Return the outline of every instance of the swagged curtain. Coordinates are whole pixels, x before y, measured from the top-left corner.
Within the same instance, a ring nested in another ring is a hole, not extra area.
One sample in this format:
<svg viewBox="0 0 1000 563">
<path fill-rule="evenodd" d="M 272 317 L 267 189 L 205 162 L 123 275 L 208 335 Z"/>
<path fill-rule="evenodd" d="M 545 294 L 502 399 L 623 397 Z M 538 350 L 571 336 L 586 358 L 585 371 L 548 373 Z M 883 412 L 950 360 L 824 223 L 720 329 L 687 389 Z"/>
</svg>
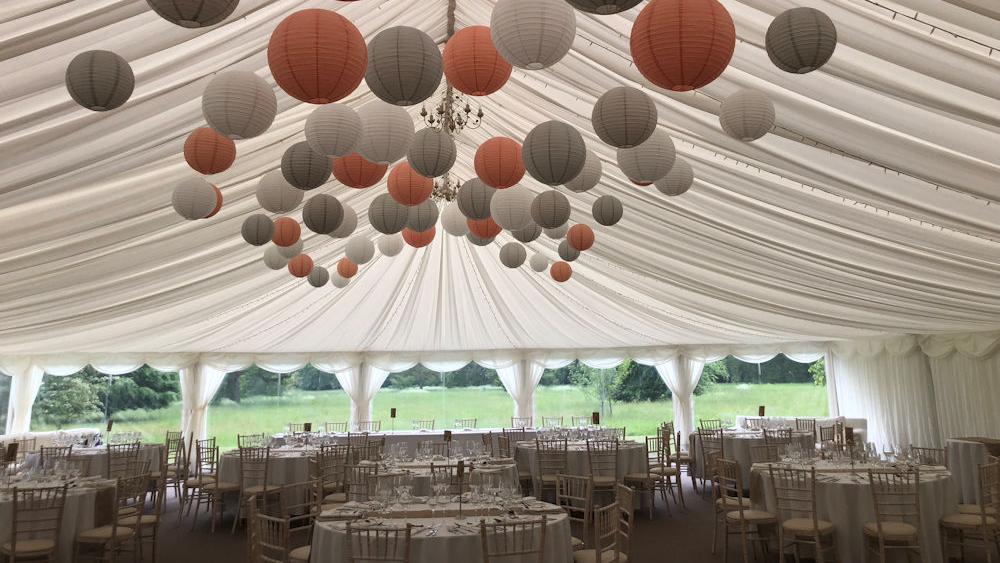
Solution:
<svg viewBox="0 0 1000 563">
<path fill-rule="evenodd" d="M 936 414 L 942 436 L 946 438 L 982 436 L 989 437 L 1000 437 L 1000 374 L 1000 332 L 960 335 L 945 335 L 920 338 L 921 348 L 928 358 L 935 397 Z"/>
</svg>

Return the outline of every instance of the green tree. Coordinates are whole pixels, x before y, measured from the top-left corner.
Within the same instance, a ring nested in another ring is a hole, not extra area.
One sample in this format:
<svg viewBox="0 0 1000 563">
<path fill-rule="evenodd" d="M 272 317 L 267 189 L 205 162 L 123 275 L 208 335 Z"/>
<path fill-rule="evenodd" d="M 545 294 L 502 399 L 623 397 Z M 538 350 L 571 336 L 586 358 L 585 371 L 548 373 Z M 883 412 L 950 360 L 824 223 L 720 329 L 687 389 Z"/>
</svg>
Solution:
<svg viewBox="0 0 1000 563">
<path fill-rule="evenodd" d="M 808 371 L 812 377 L 814 385 L 819 386 L 826 386 L 825 359 L 820 359 L 809 366 Z"/>
<path fill-rule="evenodd" d="M 103 417 L 103 405 L 93 384 L 86 377 L 68 376 L 64 377 L 46 376 L 40 390 L 32 411 L 32 421 L 52 424 L 60 427 L 72 423 L 100 421 Z"/>
<path fill-rule="evenodd" d="M 574 361 L 569 367 L 572 384 L 582 388 L 583 392 L 598 403 L 600 413 L 602 417 L 613 414 L 613 397 L 619 377 L 618 371 L 614 369 L 599 369 L 591 368 L 578 361 Z"/>
<path fill-rule="evenodd" d="M 340 384 L 335 375 L 320 371 L 311 365 L 307 365 L 292 374 L 294 377 L 294 382 L 300 389 L 314 391 L 336 390 L 341 388 Z"/>
<path fill-rule="evenodd" d="M 620 402 L 654 401 L 669 397 L 669 391 L 654 367 L 639 364 L 627 359 L 616 368 L 618 379 L 612 394 L 613 399 Z"/>
</svg>

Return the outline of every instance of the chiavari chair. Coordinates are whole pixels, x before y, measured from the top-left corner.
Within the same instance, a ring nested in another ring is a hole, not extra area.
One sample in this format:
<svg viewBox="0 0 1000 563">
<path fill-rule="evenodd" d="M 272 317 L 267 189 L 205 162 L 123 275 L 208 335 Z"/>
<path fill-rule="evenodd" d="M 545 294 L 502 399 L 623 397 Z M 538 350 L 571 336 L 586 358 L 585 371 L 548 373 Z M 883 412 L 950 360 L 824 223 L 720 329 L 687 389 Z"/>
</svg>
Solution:
<svg viewBox="0 0 1000 563">
<path fill-rule="evenodd" d="M 325 433 L 348 433 L 348 422 L 324 422 L 324 429 Z"/>
<path fill-rule="evenodd" d="M 512 445 L 516 445 L 517 442 L 521 442 L 526 440 L 527 432 L 525 427 L 515 427 L 513 428 L 503 428 L 502 433 L 510 439 Z"/>
<path fill-rule="evenodd" d="M 917 560 L 921 560 L 922 549 L 919 530 L 921 522 L 919 495 L 919 469 L 912 471 L 882 470 L 868 470 L 868 478 L 873 500 L 876 518 L 874 522 L 865 522 L 863 529 L 866 551 L 877 554 L 881 563 L 886 563 L 888 551 L 905 551 L 909 561 L 910 554 L 916 555 Z"/>
<path fill-rule="evenodd" d="M 289 528 L 289 540 L 288 546 L 289 563 L 306 562 L 310 559 L 313 528 L 315 522 L 322 510 L 319 483 L 313 480 L 283 485 L 273 491 L 278 498 L 278 517 L 288 520 Z M 301 544 L 293 549 L 292 544 Z M 301 541 L 294 539 L 305 536 Z"/>
<path fill-rule="evenodd" d="M 768 471 L 776 501 L 776 512 L 780 517 L 778 532 L 779 557 L 783 557 L 789 546 L 798 557 L 802 546 L 810 546 L 814 550 L 817 563 L 825 563 L 827 551 L 832 552 L 831 560 L 836 561 L 835 527 L 833 523 L 818 518 L 816 499 L 816 485 L 815 468 L 808 469 L 778 468 L 769 464 Z"/>
<path fill-rule="evenodd" d="M 193 470 L 189 470 L 188 474 L 184 480 L 178 515 L 178 522 L 180 522 L 186 505 L 189 514 L 194 506 L 196 515 L 202 504 L 209 505 L 211 501 L 211 496 L 201 490 L 205 484 L 212 483 L 217 479 L 218 451 L 215 437 L 202 440 L 192 440 L 188 447 L 190 457 L 190 449 L 194 449 L 194 465 Z"/>
<path fill-rule="evenodd" d="M 762 543 L 766 541 L 761 532 L 761 527 L 777 523 L 777 518 L 774 514 L 764 511 L 751 509 L 748 500 L 744 496 L 742 475 L 740 467 L 736 461 L 720 458 L 716 462 L 716 475 L 717 505 L 721 504 L 724 509 L 723 561 L 728 563 L 728 551 L 731 535 L 740 535 L 743 563 L 750 563 L 750 546 L 754 543 Z"/>
<path fill-rule="evenodd" d="M 556 475 L 566 473 L 568 460 L 568 449 L 567 440 L 563 439 L 549 440 L 536 439 L 536 463 L 535 472 L 538 477 L 534 484 L 534 496 L 543 500 L 546 491 L 554 491 L 556 486 Z"/>
<path fill-rule="evenodd" d="M 266 504 L 269 491 L 270 447 L 242 447 L 238 448 L 239 462 L 238 501 L 236 514 L 233 523 L 232 532 L 234 534 L 243 513 L 244 503 L 252 496 L 256 497 Z"/>
<path fill-rule="evenodd" d="M 619 524 L 618 551 L 621 555 L 618 557 L 623 561 L 627 561 L 631 554 L 630 553 L 632 530 L 634 526 L 633 518 L 634 510 L 634 491 L 626 486 L 619 484 L 616 488 L 616 503 L 619 509 Z"/>
<path fill-rule="evenodd" d="M 505 433 L 505 434 L 497 436 L 497 455 L 503 458 L 513 458 L 513 452 L 510 436 Z"/>
<path fill-rule="evenodd" d="M 474 470 L 472 465 L 464 466 L 464 472 L 460 477 L 456 465 L 446 464 L 436 465 L 432 463 L 430 466 L 430 470 L 432 482 L 438 482 L 447 481 L 449 484 L 448 494 L 453 495 L 463 494 L 471 490 L 471 484 L 473 480 L 472 474 Z"/>
<path fill-rule="evenodd" d="M 18 447 L 16 459 L 17 463 L 23 463 L 29 453 L 34 453 L 38 451 L 37 446 L 37 438 L 32 437 L 23 438 L 17 439 Z"/>
<path fill-rule="evenodd" d="M 994 547 L 1000 554 L 1000 499 L 1000 462 L 994 460 L 990 463 L 980 465 L 978 477 L 980 489 L 979 505 L 965 505 L 966 511 L 948 515 L 940 519 L 941 545 L 943 560 L 949 561 L 949 548 L 955 545 L 959 547 L 963 562 L 966 547 L 981 548 L 985 552 L 987 563 L 991 563 L 994 559 L 992 554 Z"/>
<path fill-rule="evenodd" d="M 699 419 L 699 430 L 719 430 L 723 428 L 723 424 L 721 419 Z"/>
<path fill-rule="evenodd" d="M 40 454 L 39 463 L 41 467 L 49 466 L 59 462 L 63 462 L 67 461 L 71 458 L 73 446 L 42 446 L 39 448 Z"/>
<path fill-rule="evenodd" d="M 251 497 L 248 503 L 248 539 L 250 544 L 251 562 L 256 563 L 308 563 L 308 552 L 303 559 L 301 551 L 297 554 L 290 547 L 291 521 L 287 518 L 265 514 L 259 511 L 256 497 Z"/>
<path fill-rule="evenodd" d="M 486 452 L 492 457 L 496 455 L 496 451 L 494 447 L 494 442 L 492 430 L 481 435 L 482 443 Z"/>
<path fill-rule="evenodd" d="M 136 551 L 139 555 L 139 559 L 143 561 L 144 546 L 149 545 L 152 556 L 152 562 L 155 563 L 157 559 L 158 534 L 166 499 L 167 481 L 159 480 L 154 488 L 147 493 L 151 496 L 152 512 L 147 511 L 143 513 L 124 516 L 120 521 L 121 525 L 133 528 L 135 532 L 134 538 Z M 161 463 L 161 468 L 165 466 L 165 463 Z"/>
<path fill-rule="evenodd" d="M 381 525 L 355 524 L 349 521 L 346 525 L 346 563 L 370 563 L 377 562 L 410 563 L 411 559 L 411 548 L 412 524 L 398 527 L 392 527 Z"/>
<path fill-rule="evenodd" d="M 542 416 L 542 428 L 562 428 L 564 424 L 564 417 L 560 416 Z"/>
<path fill-rule="evenodd" d="M 655 437 L 647 437 L 647 463 L 650 473 L 663 478 L 655 484 L 661 492 L 664 503 L 668 503 L 667 494 L 683 509 L 686 508 L 681 480 L 680 466 L 675 460 L 674 454 L 671 448 L 672 440 L 672 432 L 664 431 Z"/>
<path fill-rule="evenodd" d="M 593 491 L 593 480 L 588 476 L 580 476 L 561 474 L 556 474 L 556 504 L 565 511 L 570 522 L 579 524 L 582 528 L 582 538 L 590 537 L 593 512 L 594 508 Z M 585 539 L 581 539 L 575 536 L 571 536 L 571 544 L 574 551 L 585 548 Z"/>
<path fill-rule="evenodd" d="M 161 452 L 162 459 L 159 480 L 164 482 L 165 486 L 174 490 L 174 494 L 176 498 L 180 498 L 180 488 L 183 482 L 181 465 L 183 464 L 184 443 L 184 439 L 181 432 L 172 432 L 168 431 L 163 450 Z"/>
<path fill-rule="evenodd" d="M 43 558 L 48 562 L 54 561 L 63 518 L 67 486 L 63 485 L 56 487 L 44 487 L 25 489 L 15 487 L 11 491 L 13 503 L 12 522 L 9 531 L 9 540 L 0 544 L 0 550 L 11 563 L 26 559 L 36 561 Z"/>
<path fill-rule="evenodd" d="M 777 462 L 781 460 L 781 456 L 784 449 L 782 446 L 776 445 L 758 445 L 750 446 L 750 455 L 752 464 Z"/>
<path fill-rule="evenodd" d="M 766 419 L 762 417 L 749 417 L 745 419 L 745 423 L 746 427 L 750 430 L 760 430 L 764 429 Z"/>
<path fill-rule="evenodd" d="M 480 520 L 479 526 L 482 551 L 484 563 L 515 560 L 526 563 L 533 561 L 544 563 L 544 550 L 547 519 L 544 515 L 539 518 L 495 521 L 488 523 L 484 520 Z"/>
<path fill-rule="evenodd" d="M 654 468 L 663 469 L 659 444 L 654 445 L 654 450 L 650 453 L 650 438 L 647 436 L 645 447 L 645 457 L 647 461 L 644 471 L 625 474 L 623 479 L 626 486 L 617 485 L 617 489 L 628 488 L 644 497 L 647 505 L 649 520 L 653 519 L 655 492 L 659 489 L 664 496 L 664 501 L 667 506 L 668 514 L 673 513 L 665 499 L 664 474 L 651 472 L 650 462 Z"/>
<path fill-rule="evenodd" d="M 817 420 L 813 418 L 795 418 L 795 430 L 799 432 L 809 432 L 813 437 L 814 442 L 816 437 Z"/>
<path fill-rule="evenodd" d="M 511 417 L 510 421 L 511 423 L 511 427 L 524 430 L 523 429 L 532 427 L 532 417 Z"/>
<path fill-rule="evenodd" d="M 238 448 L 261 448 L 267 446 L 269 441 L 268 437 L 263 433 L 257 434 L 237 434 L 237 444 Z"/>
<path fill-rule="evenodd" d="M 626 560 L 620 550 L 619 544 L 621 536 L 620 529 L 620 511 L 617 501 L 594 510 L 594 530 L 592 540 L 592 548 L 573 551 L 574 563 L 622 563 Z"/>
<path fill-rule="evenodd" d="M 619 460 L 619 442 L 615 440 L 586 440 L 588 464 L 588 475 L 593 479 L 595 491 L 608 490 L 613 491 L 620 479 Z"/>
<path fill-rule="evenodd" d="M 287 425 L 287 432 L 290 434 L 298 434 L 305 433 L 306 423 L 289 422 Z"/>
<path fill-rule="evenodd" d="M 682 437 L 679 431 L 675 432 L 675 428 L 672 422 L 662 424 L 660 431 L 661 440 L 665 445 L 672 441 L 673 447 L 672 461 L 679 472 L 683 472 L 687 474 L 691 480 L 692 486 L 696 493 L 698 492 L 695 467 L 696 463 L 693 456 L 693 452 L 686 452 L 682 450 Z M 678 483 L 680 483 L 680 476 L 678 476 Z"/>
<path fill-rule="evenodd" d="M 445 441 L 428 441 L 430 455 L 435 456 L 439 456 L 445 458 L 449 458 L 451 454 L 451 442 Z"/>
<path fill-rule="evenodd" d="M 714 473 L 714 468 L 710 461 L 711 454 L 715 454 L 715 458 L 721 458 L 725 457 L 725 450 L 724 433 L 721 428 L 713 429 L 703 429 L 698 430 L 697 437 L 700 444 L 701 452 L 701 471 L 701 482 L 703 489 L 703 494 L 707 494 L 709 489 L 705 482 L 712 483 L 711 478 Z"/>
<path fill-rule="evenodd" d="M 910 445 L 911 455 L 917 459 L 920 464 L 931 466 L 948 467 L 947 454 L 946 450 L 942 448 L 919 447 Z"/>
<path fill-rule="evenodd" d="M 344 479 L 345 495 L 348 502 L 368 501 L 370 497 L 370 492 L 371 478 L 378 474 L 378 465 L 347 465 L 344 469 Z"/>
<path fill-rule="evenodd" d="M 431 431 L 435 429 L 435 419 L 419 419 L 411 421 L 411 425 L 412 429 L 416 430 L 420 430 Z"/>
<path fill-rule="evenodd" d="M 369 421 L 358 421 L 356 424 L 356 431 L 364 433 L 372 433 L 381 432 L 381 428 L 382 420 L 371 420 Z"/>
<path fill-rule="evenodd" d="M 135 521 L 141 521 L 144 514 L 149 477 L 148 473 L 118 478 L 114 495 L 115 499 L 114 504 L 116 508 L 110 524 L 105 525 L 83 531 L 77 534 L 74 544 L 74 561 L 78 562 L 85 558 L 104 561 L 117 562 L 123 549 L 130 544 L 137 549 L 141 544 L 135 540 L 136 534 Z M 132 526 L 125 525 L 126 520 L 132 522 Z"/>
<path fill-rule="evenodd" d="M 454 428 L 459 429 L 476 429 L 478 426 L 478 422 L 477 418 L 456 418 L 454 424 Z"/>
<path fill-rule="evenodd" d="M 344 468 L 350 461 L 350 447 L 346 444 L 322 444 L 318 450 L 311 479 L 317 480 L 322 493 L 321 500 L 325 503 L 347 503 L 346 494 L 344 490 Z"/>
<path fill-rule="evenodd" d="M 115 479 L 126 475 L 126 471 L 130 462 L 138 459 L 140 451 L 140 444 L 137 442 L 134 443 L 120 444 L 108 444 L 106 447 L 106 457 L 105 474 L 110 479 Z"/>
<path fill-rule="evenodd" d="M 571 425 L 576 428 L 588 426 L 592 423 L 592 416 L 571 416 Z"/>
<path fill-rule="evenodd" d="M 772 445 L 779 446 L 783 449 L 787 447 L 792 441 L 792 430 L 789 428 L 782 428 L 780 429 L 764 429 L 763 434 L 765 445 Z"/>
</svg>

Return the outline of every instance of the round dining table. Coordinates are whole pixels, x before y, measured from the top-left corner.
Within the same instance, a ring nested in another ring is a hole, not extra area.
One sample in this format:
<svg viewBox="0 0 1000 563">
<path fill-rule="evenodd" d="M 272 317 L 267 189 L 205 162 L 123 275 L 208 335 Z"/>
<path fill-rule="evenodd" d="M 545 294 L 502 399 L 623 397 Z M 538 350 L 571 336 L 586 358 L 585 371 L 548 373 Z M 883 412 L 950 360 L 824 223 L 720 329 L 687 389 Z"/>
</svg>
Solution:
<svg viewBox="0 0 1000 563">
<path fill-rule="evenodd" d="M 108 455 L 107 448 L 103 446 L 85 448 L 74 446 L 69 458 L 79 460 L 88 460 L 87 467 L 87 476 L 108 478 Z M 149 462 L 150 472 L 158 471 L 161 463 L 162 446 L 158 444 L 142 444 L 139 449 L 139 460 Z"/>
<path fill-rule="evenodd" d="M 979 504 L 979 466 L 986 463 L 989 456 L 1000 456 L 1000 440 L 987 438 L 968 437 L 970 438 L 952 438 L 946 440 L 946 453 L 949 467 L 958 488 L 960 502 L 967 504 Z"/>
<path fill-rule="evenodd" d="M 640 473 L 646 471 L 647 463 L 645 445 L 632 441 L 624 441 L 619 443 L 618 458 L 618 473 L 621 478 L 630 473 Z M 531 475 L 534 481 L 538 481 L 542 477 L 538 474 L 537 455 L 537 444 L 532 441 L 525 441 L 516 443 L 515 459 L 517 463 L 518 471 L 523 475 Z M 567 462 L 566 473 L 572 475 L 587 475 L 589 471 L 589 462 L 586 441 L 569 441 L 567 445 Z"/>
<path fill-rule="evenodd" d="M 752 463 L 751 448 L 765 445 L 765 440 L 761 431 L 728 430 L 723 432 L 723 448 L 726 458 L 737 462 L 740 467 L 744 483 L 744 489 L 750 489 L 750 470 Z M 698 433 L 696 432 L 690 435 L 690 449 L 695 465 L 695 474 L 700 478 L 705 477 L 703 470 L 701 441 Z M 815 447 L 815 441 L 813 433 L 792 431 L 792 442 L 799 445 L 803 451 L 812 451 Z"/>
</svg>

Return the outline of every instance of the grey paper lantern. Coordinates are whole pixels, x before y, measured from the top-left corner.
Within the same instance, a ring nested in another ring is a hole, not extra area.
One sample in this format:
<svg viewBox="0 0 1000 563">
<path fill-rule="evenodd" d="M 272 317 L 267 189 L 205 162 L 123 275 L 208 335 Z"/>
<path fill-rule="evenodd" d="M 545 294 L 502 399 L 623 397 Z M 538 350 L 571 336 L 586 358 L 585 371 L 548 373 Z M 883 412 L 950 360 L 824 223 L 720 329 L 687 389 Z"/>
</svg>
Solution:
<svg viewBox="0 0 1000 563">
<path fill-rule="evenodd" d="M 307 118 L 305 126 L 305 137 L 313 151 L 321 155 L 334 156 L 344 156 L 353 152 L 361 135 L 361 120 L 356 111 L 344 104 L 338 103 L 333 103 L 318 106 Z"/>
<path fill-rule="evenodd" d="M 542 233 L 542 228 L 533 222 L 531 222 L 528 226 L 523 229 L 511 232 L 514 238 L 523 243 L 529 243 L 537 239 Z"/>
<path fill-rule="evenodd" d="M 330 282 L 334 287 L 341 288 L 345 288 L 350 282 L 350 278 L 344 278 L 335 271 L 331 276 Z"/>
<path fill-rule="evenodd" d="M 768 28 L 765 38 L 765 46 L 767 53 L 773 64 L 783 71 L 800 74 L 808 73 L 821 67 L 830 59 L 837 45 L 837 30 L 832 20 L 824 13 L 814 8 L 806 7 L 798 7 L 787 10 L 776 17 Z"/>
<path fill-rule="evenodd" d="M 567 183 L 577 177 L 582 170 L 586 159 L 586 145 L 580 133 L 572 126 L 562 122 L 553 120 L 537 125 L 527 136 L 522 147 L 522 155 L 526 170 L 535 179 L 545 184 L 553 186 Z"/>
<path fill-rule="evenodd" d="M 202 219 L 209 215 L 215 208 L 217 204 L 217 195 L 212 185 L 198 176 L 184 180 L 177 184 L 172 195 L 172 204 L 175 211 L 182 217 L 189 220 Z"/>
<path fill-rule="evenodd" d="M 409 212 L 406 226 L 410 229 L 417 232 L 424 232 L 434 227 L 437 222 L 439 215 L 439 210 L 436 202 L 432 199 L 427 199 L 419 204 L 409 207 Z"/>
<path fill-rule="evenodd" d="M 326 194 L 319 194 L 310 198 L 303 207 L 302 217 L 306 227 L 318 234 L 330 234 L 340 226 L 344 217 L 344 208 L 336 197 Z"/>
<path fill-rule="evenodd" d="M 307 278 L 309 283 L 314 287 L 319 288 L 324 286 L 329 282 L 330 276 L 329 272 L 325 267 L 319 266 L 314 266 Z"/>
<path fill-rule="evenodd" d="M 555 228 L 563 225 L 569 220 L 571 208 L 569 202 L 565 195 L 554 190 L 550 190 L 538 194 L 534 199 L 531 206 L 531 218 L 537 225 L 543 228 Z"/>
<path fill-rule="evenodd" d="M 385 29 L 377 34 L 368 44 L 368 61 L 365 80 L 372 92 L 379 98 L 391 104 L 399 106 L 408 106 L 420 103 L 434 94 L 441 82 L 443 71 L 441 52 L 432 38 L 424 32 L 412 27 L 400 26 Z"/>
<path fill-rule="evenodd" d="M 490 25 L 491 37 L 494 45 L 502 57 L 512 65 L 526 70 L 539 70 L 550 66 L 561 60 L 569 51 L 576 35 L 576 12 L 563 0 L 498 0 L 493 8 Z"/>
<path fill-rule="evenodd" d="M 625 11 L 639 4 L 643 0 L 567 0 L 571 5 L 580 10 L 590 13 L 601 15 L 606 15 L 618 13 Z"/>
<path fill-rule="evenodd" d="M 720 105 L 719 121 L 723 129 L 729 136 L 745 142 L 752 141 L 764 136 L 772 129 L 775 123 L 775 109 L 768 95 L 760 90 L 750 89 L 742 89 L 726 97 Z"/>
<path fill-rule="evenodd" d="M 330 236 L 334 238 L 346 238 L 353 234 L 357 227 L 358 219 L 356 211 L 350 205 L 343 205 L 343 219 L 341 223 L 334 231 L 330 233 Z"/>
<path fill-rule="evenodd" d="M 283 256 L 287 261 L 301 254 L 304 246 L 304 242 L 301 238 L 292 244 L 286 247 L 276 246 L 277 252 Z"/>
<path fill-rule="evenodd" d="M 406 225 L 408 219 L 409 207 L 396 202 L 388 193 L 382 193 L 373 200 L 369 207 L 368 216 L 369 222 L 374 229 L 384 234 L 392 234 L 400 232 Z"/>
<path fill-rule="evenodd" d="M 657 129 L 652 136 L 639 146 L 627 149 L 617 149 L 617 160 L 622 171 L 628 178 L 634 182 L 653 183 L 666 175 L 672 166 L 676 157 L 673 143 L 667 132 Z"/>
<path fill-rule="evenodd" d="M 196 28 L 212 26 L 221 22 L 234 12 L 240 0 L 147 0 L 147 4 L 161 17 L 174 24 L 187 28 Z"/>
<path fill-rule="evenodd" d="M 295 209 L 302 201 L 304 197 L 304 192 L 296 188 L 287 182 L 280 170 L 273 170 L 264 174 L 259 181 L 256 192 L 257 199 L 262 208 L 268 211 L 276 213 L 288 213 Z"/>
<path fill-rule="evenodd" d="M 645 141 L 656 130 L 658 115 L 657 107 L 653 101 L 645 92 L 633 87 L 622 86 L 613 88 L 601 96 L 595 104 L 592 113 L 592 124 L 597 135 L 606 143 L 617 148 L 628 148 L 637 146 Z"/>
<path fill-rule="evenodd" d="M 317 188 L 329 180 L 332 169 L 331 159 L 312 150 L 308 142 L 302 141 L 289 146 L 284 153 L 281 162 L 281 171 L 283 176 L 292 186 L 304 190 L 309 190 Z"/>
<path fill-rule="evenodd" d="M 580 251 L 571 246 L 567 240 L 562 240 L 558 246 L 558 253 L 561 259 L 567 262 L 575 261 L 580 256 Z"/>
<path fill-rule="evenodd" d="M 78 54 L 72 60 L 65 71 L 65 82 L 67 90 L 74 101 L 81 106 L 92 111 L 108 111 L 119 107 L 127 101 L 133 92 L 135 83 L 133 71 L 125 59 L 113 52 L 101 50 L 93 50 Z"/>
<path fill-rule="evenodd" d="M 272 220 L 264 214 L 255 214 L 248 217 L 242 224 L 241 233 L 245 241 L 250 244 L 256 246 L 261 246 L 270 242 L 274 231 L 274 225 Z"/>
<path fill-rule="evenodd" d="M 467 219 L 459 207 L 457 201 L 453 201 L 447 206 L 442 214 L 441 219 L 442 225 L 445 231 L 450 235 L 458 237 L 462 237 L 469 233 Z"/>
<path fill-rule="evenodd" d="M 549 238 L 555 240 L 561 239 L 566 236 L 569 227 L 568 223 L 564 223 L 564 224 L 558 227 L 553 228 L 549 228 L 543 229 L 544 234 Z"/>
<path fill-rule="evenodd" d="M 221 134 L 231 139 L 245 139 L 255 137 L 265 132 L 273 122 L 277 111 L 277 99 L 272 89 L 264 79 L 249 71 L 228 71 L 217 74 L 207 85 L 202 96 L 202 110 L 207 124 Z"/>
<path fill-rule="evenodd" d="M 529 261 L 529 265 L 531 269 L 537 272 L 543 272 L 548 269 L 549 261 L 545 256 L 540 253 L 536 253 L 531 256 Z"/>
<path fill-rule="evenodd" d="M 345 254 L 348 259 L 355 264 L 359 265 L 367 263 L 372 260 L 375 254 L 375 244 L 365 236 L 361 235 L 355 235 L 350 238 L 347 243 L 345 249 Z"/>
<path fill-rule="evenodd" d="M 425 177 L 432 178 L 441 176 L 448 172 L 454 164 L 457 156 L 456 144 L 450 134 L 433 128 L 425 128 L 416 133 L 407 152 L 407 159 L 412 168 L 419 174 Z"/>
<path fill-rule="evenodd" d="M 592 207 L 592 213 L 595 220 L 600 224 L 606 226 L 611 226 L 620 221 L 623 215 L 623 207 L 621 201 L 614 196 L 609 195 L 604 195 L 596 199 Z"/>
<path fill-rule="evenodd" d="M 278 250 L 279 247 L 273 246 L 269 246 L 265 251 L 263 255 L 263 263 L 269 268 L 273 270 L 279 270 L 286 267 L 290 259 L 282 255 Z"/>
<path fill-rule="evenodd" d="M 577 177 L 564 184 L 566 188 L 574 192 L 585 192 L 596 186 L 600 180 L 603 174 L 603 165 L 601 160 L 593 151 L 588 148 L 586 152 L 586 159 L 583 169 Z"/>
<path fill-rule="evenodd" d="M 495 239 L 495 237 L 485 238 L 480 237 L 471 232 L 469 232 L 465 235 L 468 241 L 477 246 L 487 246 L 491 244 Z"/>
<path fill-rule="evenodd" d="M 684 158 L 677 158 L 669 173 L 663 178 L 654 183 L 655 187 L 663 194 L 669 196 L 675 196 L 683 194 L 691 187 L 694 177 L 691 165 Z"/>
<path fill-rule="evenodd" d="M 393 257 L 399 254 L 403 249 L 405 245 L 405 242 L 401 234 L 397 233 L 398 234 L 386 235 L 381 235 L 377 241 L 377 246 L 382 255 L 389 257 Z"/>
<path fill-rule="evenodd" d="M 499 190 L 493 196 L 490 205 L 490 215 L 497 224 L 504 229 L 511 231 L 516 231 L 527 227 L 532 224 L 531 207 L 535 195 L 525 187 L 515 186 L 510 188 Z"/>
<path fill-rule="evenodd" d="M 527 252 L 522 244 L 515 242 L 509 242 L 502 246 L 499 255 L 500 261 L 505 267 L 513 269 L 521 266 L 527 258 Z"/>
<path fill-rule="evenodd" d="M 478 178 L 473 178 L 463 183 L 459 190 L 456 197 L 456 201 L 461 212 L 466 218 L 480 220 L 490 217 L 490 211 L 491 201 L 498 190 L 487 185 Z"/>
<path fill-rule="evenodd" d="M 355 149 L 359 155 L 374 163 L 390 164 L 402 158 L 406 155 L 415 134 L 413 119 L 405 109 L 376 100 L 365 105 L 358 111 L 362 124 L 362 134 Z"/>
</svg>

